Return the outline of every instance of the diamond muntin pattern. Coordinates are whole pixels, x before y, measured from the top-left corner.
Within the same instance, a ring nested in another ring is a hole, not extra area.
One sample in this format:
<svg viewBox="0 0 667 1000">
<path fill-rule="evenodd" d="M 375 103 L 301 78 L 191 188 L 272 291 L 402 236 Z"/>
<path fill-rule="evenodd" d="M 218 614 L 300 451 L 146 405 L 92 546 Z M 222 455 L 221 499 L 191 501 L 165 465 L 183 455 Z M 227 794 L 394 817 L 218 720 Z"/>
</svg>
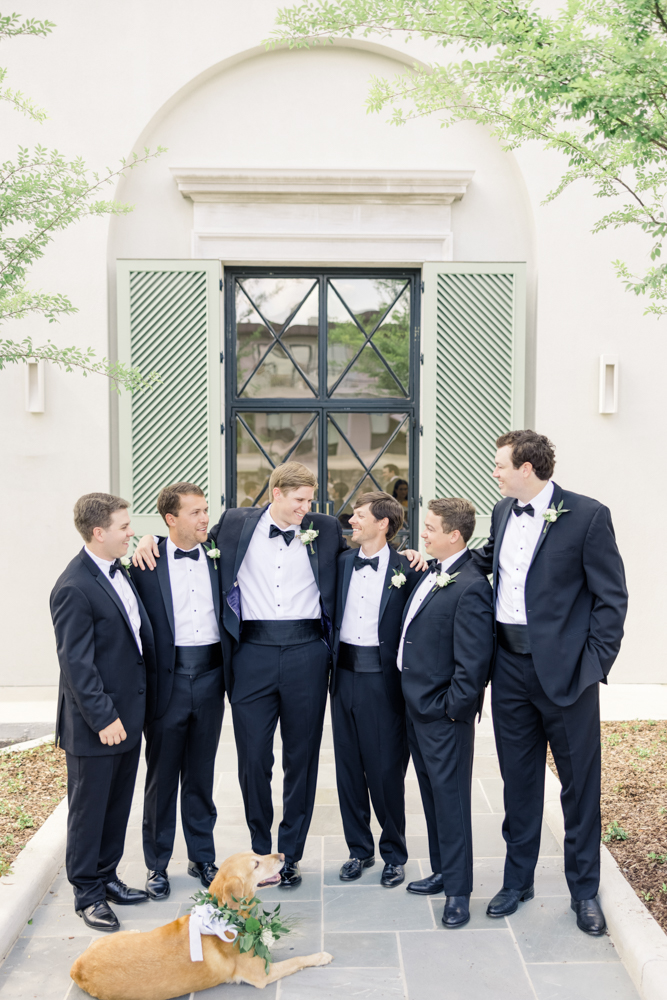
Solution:
<svg viewBox="0 0 667 1000">
<path fill-rule="evenodd" d="M 132 364 L 144 370 L 160 370 L 165 382 L 153 391 L 134 395 L 132 401 L 133 511 L 138 514 L 157 513 L 156 498 L 161 488 L 168 483 L 183 480 L 197 483 L 204 492 L 208 493 L 208 451 L 207 322 L 206 276 L 204 272 L 174 271 L 133 271 L 130 277 L 130 301 L 132 344 Z"/>
</svg>

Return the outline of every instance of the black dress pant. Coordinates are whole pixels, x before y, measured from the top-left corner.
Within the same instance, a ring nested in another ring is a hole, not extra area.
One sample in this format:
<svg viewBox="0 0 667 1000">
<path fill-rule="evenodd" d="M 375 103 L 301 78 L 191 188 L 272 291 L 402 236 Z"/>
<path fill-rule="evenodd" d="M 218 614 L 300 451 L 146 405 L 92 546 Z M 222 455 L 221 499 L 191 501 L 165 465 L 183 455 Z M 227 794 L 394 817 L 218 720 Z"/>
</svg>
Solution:
<svg viewBox="0 0 667 1000">
<path fill-rule="evenodd" d="M 365 858 L 374 855 L 374 839 L 371 831 L 369 793 L 376 816 L 382 828 L 379 844 L 380 855 L 386 864 L 403 865 L 406 861 L 404 780 L 409 758 L 404 714 L 398 715 L 389 703 L 382 672 L 369 673 L 338 669 L 336 691 L 331 703 L 337 787 L 343 826 L 350 857 Z"/>
<path fill-rule="evenodd" d="M 172 855 L 175 833 L 179 778 L 181 787 L 181 818 L 189 859 L 201 863 L 215 861 L 215 847 L 213 833 L 217 813 L 213 800 L 214 767 L 224 713 L 223 669 L 219 666 L 197 676 L 175 673 L 172 694 L 164 715 L 145 728 L 147 770 L 144 805 L 143 830 L 143 844 L 146 867 L 153 870 L 166 870 Z"/>
<path fill-rule="evenodd" d="M 472 892 L 473 880 L 472 820 L 471 815 L 471 792 L 474 745 L 474 723 L 467 723 L 446 718 L 427 723 L 412 719 L 408 711 L 406 716 L 408 741 L 418 779 L 427 825 L 431 872 L 442 873 L 445 895 L 464 895 Z"/>
<path fill-rule="evenodd" d="M 68 778 L 68 810 L 66 856 L 66 873 L 74 891 L 75 909 L 81 909 L 106 898 L 106 884 L 117 877 L 117 867 L 122 857 L 126 832 L 132 801 L 141 746 L 141 740 L 128 752 L 99 756 L 81 756 L 66 754 Z"/>
<path fill-rule="evenodd" d="M 330 654 L 324 640 L 318 639 L 297 645 L 271 646 L 242 641 L 233 658 L 234 684 L 231 703 L 238 758 L 239 778 L 253 850 L 260 854 L 269 854 L 272 848 L 271 830 L 273 819 L 271 780 L 274 761 L 273 741 L 279 719 L 282 742 L 283 786 L 283 815 L 278 834 L 278 851 L 284 853 L 287 861 L 298 862 L 302 856 L 314 806 L 321 739 L 326 701 Z"/>
<path fill-rule="evenodd" d="M 572 897 L 576 900 L 594 898 L 599 888 L 601 822 L 600 813 L 601 758 L 598 684 L 588 687 L 573 705 L 560 708 L 548 698 L 538 680 L 531 655 L 511 653 L 499 647 L 492 680 L 492 705 L 496 744 L 504 786 L 505 815 L 503 833 L 507 848 L 504 881 L 506 887 L 518 889 L 531 885 L 539 851 L 543 809 L 547 740 L 550 745 L 562 784 L 561 799 L 565 823 L 564 859 L 566 876 Z"/>
</svg>

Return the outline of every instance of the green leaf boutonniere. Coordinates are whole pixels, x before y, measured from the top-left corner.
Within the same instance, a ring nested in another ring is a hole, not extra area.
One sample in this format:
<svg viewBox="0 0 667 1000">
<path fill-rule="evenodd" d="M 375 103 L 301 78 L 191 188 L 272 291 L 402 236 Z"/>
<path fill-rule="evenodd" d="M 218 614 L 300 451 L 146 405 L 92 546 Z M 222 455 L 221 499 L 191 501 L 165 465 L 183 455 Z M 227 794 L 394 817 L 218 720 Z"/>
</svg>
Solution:
<svg viewBox="0 0 667 1000">
<path fill-rule="evenodd" d="M 406 577 L 401 566 L 394 568 L 393 574 L 390 580 L 390 584 L 388 589 L 402 587 L 406 582 Z"/>
<path fill-rule="evenodd" d="M 298 533 L 302 544 L 310 546 L 310 552 L 314 555 L 313 543 L 319 534 L 319 530 L 315 530 L 313 527 L 313 523 L 311 520 L 310 527 L 306 530 L 302 530 Z"/>
<path fill-rule="evenodd" d="M 460 573 L 449 574 L 444 572 L 436 575 L 435 580 L 435 585 L 432 590 L 433 592 L 440 588 L 443 588 L 455 582 L 455 579 Z"/>
<path fill-rule="evenodd" d="M 204 545 L 204 550 L 206 551 L 207 557 L 213 560 L 214 565 L 214 569 L 218 570 L 217 569 L 217 561 L 221 556 L 220 549 L 213 547 L 212 541 L 208 546 Z"/>
<path fill-rule="evenodd" d="M 559 517 L 568 512 L 571 512 L 567 509 L 563 509 L 563 502 L 562 499 L 557 508 L 553 502 L 549 509 L 543 513 L 542 517 L 543 517 L 546 523 L 543 532 L 545 535 L 551 523 L 552 524 L 557 521 Z"/>
</svg>

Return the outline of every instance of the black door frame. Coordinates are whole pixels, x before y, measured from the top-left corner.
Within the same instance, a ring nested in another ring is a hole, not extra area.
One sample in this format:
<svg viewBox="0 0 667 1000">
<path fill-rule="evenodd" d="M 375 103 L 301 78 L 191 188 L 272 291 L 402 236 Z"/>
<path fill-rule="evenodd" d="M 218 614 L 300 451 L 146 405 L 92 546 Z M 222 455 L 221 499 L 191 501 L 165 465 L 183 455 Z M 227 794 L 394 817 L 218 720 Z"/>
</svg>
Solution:
<svg viewBox="0 0 667 1000">
<path fill-rule="evenodd" d="M 232 266 L 224 268 L 225 381 L 225 416 L 223 428 L 226 437 L 225 456 L 226 487 L 224 508 L 236 507 L 236 413 L 295 411 L 318 413 L 318 479 L 326 484 L 327 434 L 327 414 L 358 412 L 369 413 L 386 413 L 394 403 L 396 412 L 406 412 L 409 416 L 409 495 L 411 499 L 409 544 L 415 545 L 418 528 L 419 426 L 421 272 L 416 268 L 332 267 L 285 267 Z M 410 281 L 410 363 L 408 397 L 385 397 L 377 399 L 351 398 L 327 399 L 326 342 L 327 325 L 326 304 L 326 279 L 339 277 L 392 278 Z M 234 283 L 240 277 L 319 278 L 318 397 L 257 399 L 253 398 L 239 399 L 236 394 L 237 384 L 235 331 L 236 325 Z"/>
</svg>

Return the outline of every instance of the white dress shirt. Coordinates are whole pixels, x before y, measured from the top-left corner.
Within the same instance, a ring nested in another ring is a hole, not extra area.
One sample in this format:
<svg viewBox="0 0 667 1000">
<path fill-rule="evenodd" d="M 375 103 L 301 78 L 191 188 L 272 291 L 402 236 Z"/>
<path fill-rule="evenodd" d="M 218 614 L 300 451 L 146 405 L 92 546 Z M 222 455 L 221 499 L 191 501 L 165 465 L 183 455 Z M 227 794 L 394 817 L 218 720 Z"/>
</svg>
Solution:
<svg viewBox="0 0 667 1000">
<path fill-rule="evenodd" d="M 349 644 L 368 647 L 379 645 L 378 629 L 380 608 L 385 582 L 386 573 L 390 554 L 389 547 L 386 543 L 383 548 L 377 553 L 378 565 L 375 571 L 369 566 L 352 570 L 341 627 L 340 640 Z M 363 558 L 370 558 L 361 547 L 358 554 Z"/>
<path fill-rule="evenodd" d="M 526 514 L 518 516 L 511 510 L 501 544 L 499 559 L 499 578 L 496 602 L 496 619 L 501 623 L 527 625 L 525 602 L 525 587 L 527 575 L 535 548 L 547 522 L 542 516 L 551 503 L 554 489 L 553 481 L 549 481 L 542 490 L 529 502 L 535 511 L 532 517 Z M 527 505 L 518 501 L 521 507 Z"/>
<path fill-rule="evenodd" d="M 174 641 L 176 646 L 202 646 L 220 642 L 220 634 L 214 607 L 210 574 L 206 552 L 201 545 L 196 546 L 199 550 L 199 559 L 181 558 L 176 560 L 175 553 L 178 547 L 167 537 L 166 549 L 173 608 L 175 634 Z"/>
<path fill-rule="evenodd" d="M 397 659 L 398 670 L 402 670 L 402 661 L 405 636 L 408 628 L 427 596 L 436 585 L 435 574 L 426 571 L 423 578 L 411 596 L 402 632 Z M 463 556 L 467 550 L 467 546 L 441 562 L 440 573 L 447 572 L 452 565 Z"/>
<path fill-rule="evenodd" d="M 267 509 L 261 516 L 254 531 L 237 577 L 241 593 L 242 619 L 247 620 L 301 620 L 321 618 L 320 595 L 313 573 L 306 547 L 298 537 L 299 525 L 285 530 L 294 531 L 295 536 L 288 546 L 281 536 L 269 537 L 270 528 L 275 522 Z"/>
<path fill-rule="evenodd" d="M 106 576 L 123 603 L 129 619 L 139 650 L 143 652 L 140 633 L 141 621 L 137 599 L 133 590 L 125 574 L 125 570 L 116 571 L 112 578 L 109 571 L 114 562 L 100 558 L 85 545 L 86 553 Z"/>
</svg>

